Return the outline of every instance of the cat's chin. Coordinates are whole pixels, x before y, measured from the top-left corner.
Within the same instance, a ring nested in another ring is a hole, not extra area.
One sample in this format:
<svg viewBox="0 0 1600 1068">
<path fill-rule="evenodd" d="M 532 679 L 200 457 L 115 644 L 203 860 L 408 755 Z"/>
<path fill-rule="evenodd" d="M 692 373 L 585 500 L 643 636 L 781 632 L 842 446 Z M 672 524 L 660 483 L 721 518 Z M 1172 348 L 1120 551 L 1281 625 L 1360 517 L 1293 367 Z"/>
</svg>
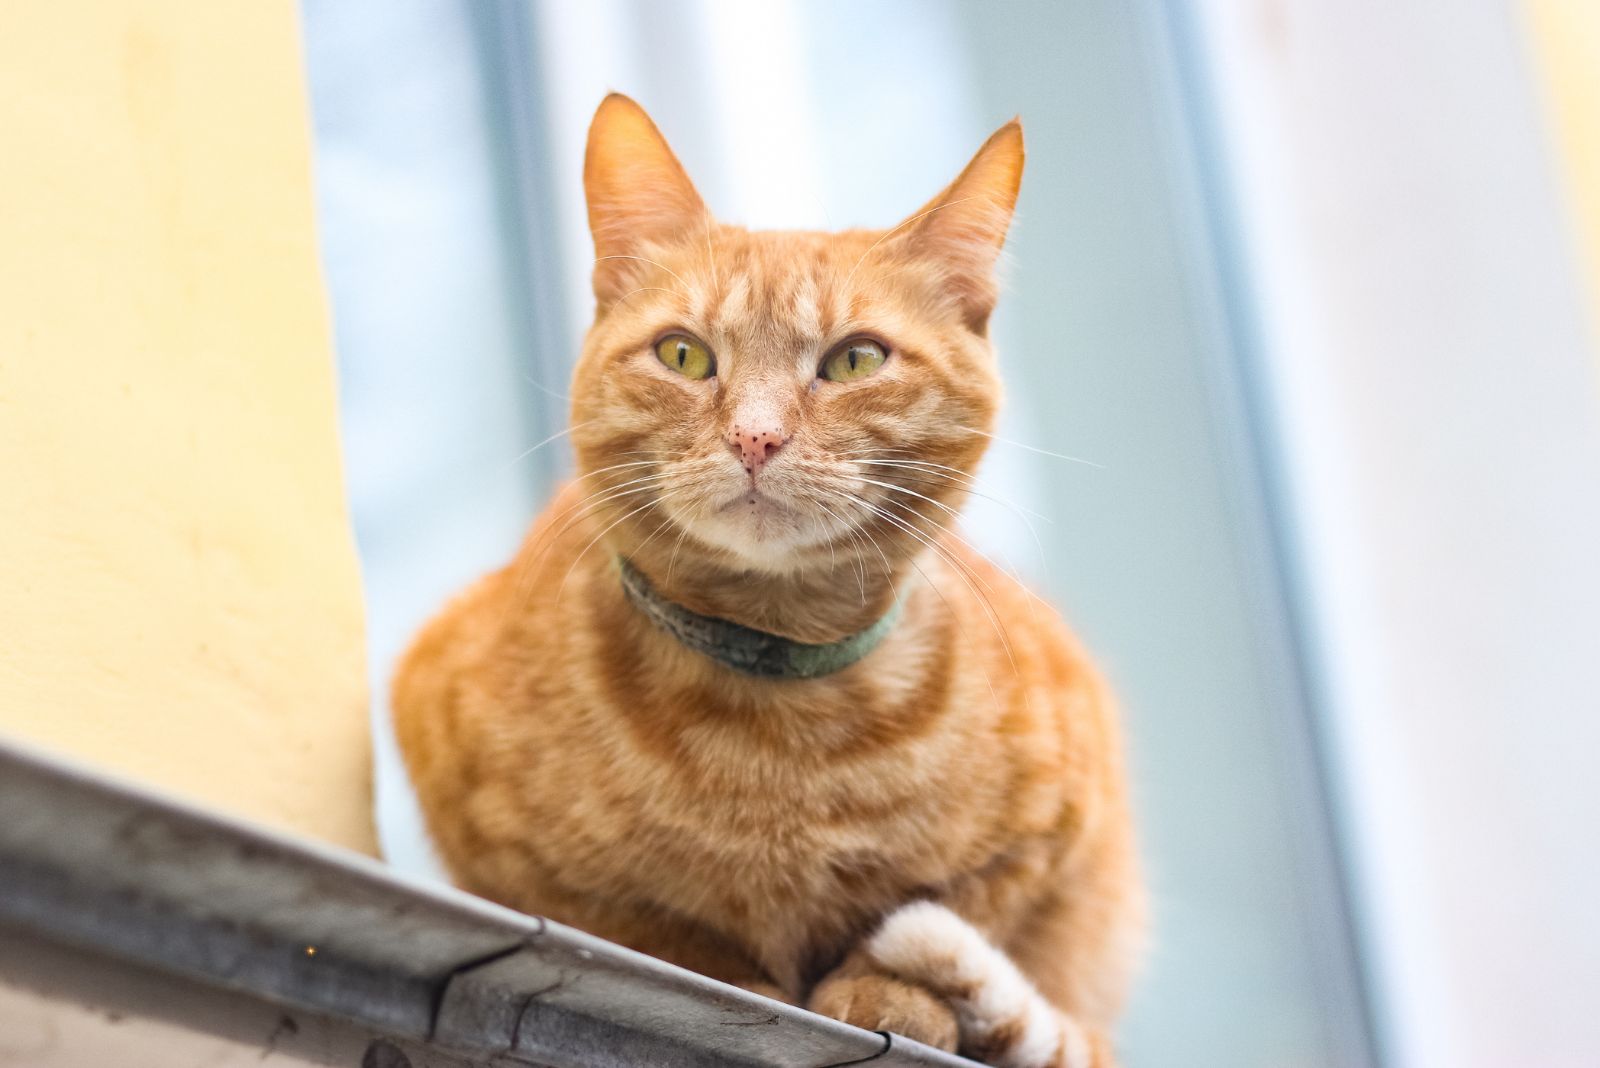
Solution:
<svg viewBox="0 0 1600 1068">
<path fill-rule="evenodd" d="M 797 565 L 805 551 L 826 540 L 826 533 L 818 529 L 816 519 L 773 495 L 752 490 L 741 493 L 710 514 L 693 523 L 693 533 L 701 540 L 738 558 L 742 563 L 772 571 L 787 571 Z"/>
</svg>

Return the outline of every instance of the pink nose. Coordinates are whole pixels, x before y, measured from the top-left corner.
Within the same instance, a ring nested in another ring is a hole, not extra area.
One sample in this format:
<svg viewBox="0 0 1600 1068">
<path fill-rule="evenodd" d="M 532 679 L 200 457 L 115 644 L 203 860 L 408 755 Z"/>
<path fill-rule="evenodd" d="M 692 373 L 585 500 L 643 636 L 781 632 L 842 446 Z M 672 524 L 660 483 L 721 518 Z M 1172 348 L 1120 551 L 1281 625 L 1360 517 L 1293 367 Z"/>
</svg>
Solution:
<svg viewBox="0 0 1600 1068">
<path fill-rule="evenodd" d="M 728 432 L 726 440 L 729 447 L 741 460 L 747 472 L 754 478 L 765 465 L 783 446 L 787 440 L 781 427 L 769 424 L 755 427 L 735 426 Z"/>
</svg>

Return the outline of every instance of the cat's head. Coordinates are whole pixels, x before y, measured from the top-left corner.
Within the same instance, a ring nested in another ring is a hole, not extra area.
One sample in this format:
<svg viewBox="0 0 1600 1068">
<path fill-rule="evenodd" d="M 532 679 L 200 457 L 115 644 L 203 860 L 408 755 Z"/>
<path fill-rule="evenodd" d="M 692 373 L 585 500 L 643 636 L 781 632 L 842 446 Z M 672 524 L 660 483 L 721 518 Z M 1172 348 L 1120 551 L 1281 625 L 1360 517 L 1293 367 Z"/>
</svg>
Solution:
<svg viewBox="0 0 1600 1068">
<path fill-rule="evenodd" d="M 596 253 L 593 282 L 598 308 L 574 377 L 573 434 L 581 475 L 618 551 L 690 553 L 748 571 L 781 573 L 845 558 L 904 560 L 949 522 L 992 430 L 1000 392 L 987 326 L 996 299 L 993 269 L 1013 211 L 1023 164 L 1022 128 L 1015 120 L 999 129 L 946 189 L 895 227 L 834 233 L 752 231 L 715 222 L 653 122 L 633 100 L 614 94 L 601 103 L 590 130 L 584 174 Z"/>
</svg>

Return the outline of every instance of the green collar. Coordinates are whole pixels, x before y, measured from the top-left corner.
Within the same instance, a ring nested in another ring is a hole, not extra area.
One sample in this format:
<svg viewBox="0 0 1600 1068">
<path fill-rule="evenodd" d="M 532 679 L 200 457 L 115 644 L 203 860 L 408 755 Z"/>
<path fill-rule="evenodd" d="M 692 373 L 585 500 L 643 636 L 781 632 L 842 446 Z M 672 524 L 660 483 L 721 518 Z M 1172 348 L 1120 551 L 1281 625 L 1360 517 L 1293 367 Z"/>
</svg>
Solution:
<svg viewBox="0 0 1600 1068">
<path fill-rule="evenodd" d="M 859 661 L 873 651 L 892 628 L 901 613 L 898 599 L 886 614 L 866 629 L 831 643 L 807 644 L 712 616 L 701 615 L 663 597 L 629 561 L 618 556 L 623 589 L 631 603 L 645 614 L 656 626 L 689 648 L 745 675 L 774 679 L 812 679 L 837 672 Z"/>
</svg>

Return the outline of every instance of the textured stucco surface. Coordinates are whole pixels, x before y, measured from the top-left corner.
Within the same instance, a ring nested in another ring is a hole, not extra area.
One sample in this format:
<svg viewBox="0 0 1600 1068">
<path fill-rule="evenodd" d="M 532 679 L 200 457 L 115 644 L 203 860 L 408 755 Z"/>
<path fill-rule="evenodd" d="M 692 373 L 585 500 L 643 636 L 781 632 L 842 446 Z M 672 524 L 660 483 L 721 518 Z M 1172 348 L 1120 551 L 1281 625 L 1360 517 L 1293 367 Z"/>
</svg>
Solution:
<svg viewBox="0 0 1600 1068">
<path fill-rule="evenodd" d="M 6 5 L 0 13 L 0 589 L 0 730 L 245 816 L 370 852 L 373 847 L 359 578 L 341 482 L 329 332 L 313 233 L 307 109 L 295 6 L 290 0 L 74 2 Z"/>
</svg>

